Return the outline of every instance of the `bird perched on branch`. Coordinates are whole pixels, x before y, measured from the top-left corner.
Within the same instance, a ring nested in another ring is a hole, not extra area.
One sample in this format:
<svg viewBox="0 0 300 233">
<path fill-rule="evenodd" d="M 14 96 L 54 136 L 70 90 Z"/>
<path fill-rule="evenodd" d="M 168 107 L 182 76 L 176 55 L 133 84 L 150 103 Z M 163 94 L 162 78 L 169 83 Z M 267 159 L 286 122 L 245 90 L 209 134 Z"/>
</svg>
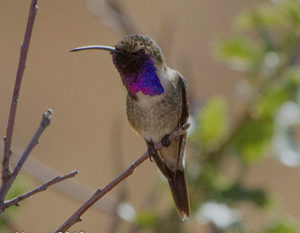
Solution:
<svg viewBox="0 0 300 233">
<path fill-rule="evenodd" d="M 125 37 L 113 47 L 109 46 L 88 46 L 76 48 L 70 51 L 79 51 L 89 49 L 98 49 L 110 51 L 115 66 L 119 72 L 123 83 L 127 90 L 126 107 L 128 121 L 132 127 L 139 135 L 143 137 L 147 145 L 150 159 L 155 161 L 162 174 L 167 178 L 179 215 L 184 220 L 188 218 L 190 212 L 189 205 L 189 201 L 184 169 L 185 151 L 186 134 L 180 136 L 177 140 L 170 142 L 168 135 L 176 129 L 181 127 L 187 122 L 189 114 L 189 109 L 186 90 L 186 86 L 182 75 L 177 71 L 167 66 L 163 53 L 155 41 L 148 36 L 133 34 Z M 153 144 L 161 142 L 163 146 L 160 150 L 156 151 Z"/>
</svg>

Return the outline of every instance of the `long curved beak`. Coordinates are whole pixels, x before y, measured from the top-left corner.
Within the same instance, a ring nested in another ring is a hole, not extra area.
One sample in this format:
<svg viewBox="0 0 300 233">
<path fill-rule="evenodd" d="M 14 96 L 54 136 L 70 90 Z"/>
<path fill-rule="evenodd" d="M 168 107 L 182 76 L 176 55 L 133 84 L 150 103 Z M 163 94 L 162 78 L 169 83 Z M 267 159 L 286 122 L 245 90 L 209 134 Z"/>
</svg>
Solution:
<svg viewBox="0 0 300 233">
<path fill-rule="evenodd" d="M 110 46 L 94 45 L 89 45 L 91 46 L 86 46 L 74 48 L 75 49 L 70 50 L 70 52 L 74 52 L 78 51 L 87 50 L 97 49 L 109 51 L 113 52 L 115 51 L 115 47 Z"/>
</svg>

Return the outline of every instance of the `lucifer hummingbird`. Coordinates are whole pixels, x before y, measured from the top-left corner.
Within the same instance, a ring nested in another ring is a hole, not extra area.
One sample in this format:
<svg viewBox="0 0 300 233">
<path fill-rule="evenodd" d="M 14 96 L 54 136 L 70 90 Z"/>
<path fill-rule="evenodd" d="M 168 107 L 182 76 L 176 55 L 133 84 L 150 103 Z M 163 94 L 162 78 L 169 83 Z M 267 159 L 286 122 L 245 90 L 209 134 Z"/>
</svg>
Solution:
<svg viewBox="0 0 300 233">
<path fill-rule="evenodd" d="M 70 51 L 79 51 L 89 49 L 98 49 L 110 51 L 115 66 L 119 72 L 123 83 L 127 90 L 126 108 L 128 120 L 134 131 L 144 138 L 146 142 L 150 158 L 153 158 L 163 175 L 167 178 L 179 215 L 183 220 L 189 217 L 190 208 L 184 169 L 185 151 L 186 134 L 180 136 L 177 140 L 170 142 L 168 135 L 176 129 L 181 127 L 187 122 L 189 114 L 189 109 L 186 90 L 186 86 L 182 75 L 177 71 L 167 66 L 164 56 L 161 50 L 154 40 L 145 35 L 130 35 L 125 37 L 113 47 L 107 46 L 88 46 L 76 48 Z M 156 151 L 153 144 L 161 142 L 163 146 L 160 150 Z"/>
</svg>

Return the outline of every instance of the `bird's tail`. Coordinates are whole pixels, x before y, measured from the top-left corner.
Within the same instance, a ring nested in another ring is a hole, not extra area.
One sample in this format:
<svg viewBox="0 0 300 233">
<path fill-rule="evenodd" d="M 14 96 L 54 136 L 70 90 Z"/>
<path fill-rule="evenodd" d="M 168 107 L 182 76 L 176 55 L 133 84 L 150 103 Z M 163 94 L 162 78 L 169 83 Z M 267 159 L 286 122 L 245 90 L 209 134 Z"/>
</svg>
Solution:
<svg viewBox="0 0 300 233">
<path fill-rule="evenodd" d="M 177 147 L 178 148 L 177 144 L 173 142 L 168 148 L 161 148 L 158 155 L 157 151 L 152 154 L 153 158 L 162 174 L 167 178 L 177 210 L 182 220 L 187 220 L 189 216 L 190 210 L 189 205 L 189 201 L 187 187 L 185 178 L 184 167 L 181 163 L 176 169 L 175 167 L 177 159 Z M 161 158 L 161 156 L 169 159 L 169 162 L 172 162 L 175 169 L 170 169 L 166 162 Z M 152 146 L 148 142 L 148 147 Z M 172 155 L 175 154 L 176 156 L 170 156 L 168 155 Z M 182 161 L 179 162 L 182 163 Z"/>
<path fill-rule="evenodd" d="M 188 194 L 187 188 L 184 171 L 177 170 L 176 174 L 171 178 L 168 178 L 169 185 L 172 193 L 173 198 L 179 214 L 182 219 L 183 220 L 187 220 L 189 216 L 190 212 Z"/>
</svg>

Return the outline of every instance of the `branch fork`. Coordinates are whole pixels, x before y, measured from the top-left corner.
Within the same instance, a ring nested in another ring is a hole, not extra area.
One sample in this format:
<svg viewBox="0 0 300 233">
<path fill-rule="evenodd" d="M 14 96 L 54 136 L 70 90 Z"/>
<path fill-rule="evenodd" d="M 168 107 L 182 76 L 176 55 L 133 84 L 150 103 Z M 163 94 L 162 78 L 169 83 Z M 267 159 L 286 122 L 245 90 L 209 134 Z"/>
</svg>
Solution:
<svg viewBox="0 0 300 233">
<path fill-rule="evenodd" d="M 34 23 L 38 8 L 37 5 L 37 0 L 32 0 L 29 12 L 27 23 L 26 30 L 23 42 L 20 48 L 20 52 L 19 61 L 12 98 L 11 102 L 6 134 L 4 137 L 4 150 L 2 164 L 2 183 L 0 189 L 0 212 L 1 214 L 4 210 L 13 205 L 19 205 L 19 202 L 41 191 L 46 190 L 50 186 L 54 184 L 74 176 L 79 172 L 74 171 L 63 176 L 58 176 L 35 189 L 28 192 L 9 201 L 5 202 L 5 198 L 8 192 L 28 157 L 31 152 L 34 148 L 39 142 L 40 137 L 46 128 L 50 125 L 53 113 L 50 108 L 46 113 L 43 114 L 42 119 L 39 126 L 21 157 L 12 172 L 10 166 L 11 150 L 12 138 L 15 120 L 16 116 L 17 106 L 22 80 L 26 65 L 26 61 L 33 28 Z"/>
</svg>

